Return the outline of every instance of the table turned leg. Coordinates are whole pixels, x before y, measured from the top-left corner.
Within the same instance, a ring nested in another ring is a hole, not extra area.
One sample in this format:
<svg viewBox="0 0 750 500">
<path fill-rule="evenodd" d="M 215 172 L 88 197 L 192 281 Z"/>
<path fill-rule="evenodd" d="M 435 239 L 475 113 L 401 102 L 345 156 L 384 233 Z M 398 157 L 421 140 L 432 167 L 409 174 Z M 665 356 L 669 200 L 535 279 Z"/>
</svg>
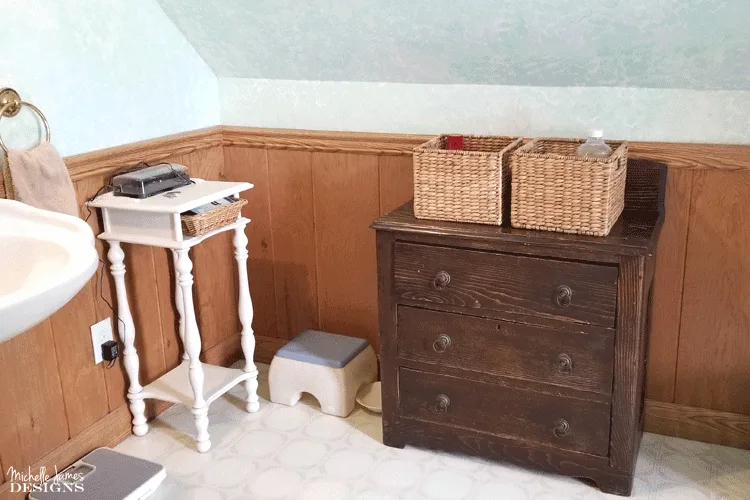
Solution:
<svg viewBox="0 0 750 500">
<path fill-rule="evenodd" d="M 177 264 L 178 256 L 176 250 L 173 249 L 172 252 L 175 275 L 175 304 L 179 317 L 179 335 L 182 345 L 183 351 L 182 360 L 190 360 L 185 347 L 185 332 L 184 309 L 184 301 L 181 287 L 177 281 L 179 274 L 177 270 Z"/>
<path fill-rule="evenodd" d="M 188 254 L 188 249 L 177 249 L 176 270 L 178 274 L 177 280 L 182 294 L 182 315 L 184 323 L 184 340 L 185 350 L 189 359 L 189 379 L 194 395 L 194 402 L 192 410 L 197 430 L 197 448 L 199 452 L 207 452 L 211 446 L 208 430 L 208 406 L 203 395 L 204 375 L 202 365 L 199 358 L 201 349 L 201 341 L 195 316 L 192 291 L 193 279 L 192 270 L 193 266 Z"/>
<path fill-rule="evenodd" d="M 248 255 L 247 246 L 248 240 L 245 234 L 245 226 L 235 228 L 233 241 L 235 249 L 235 256 L 238 265 L 239 289 L 238 314 L 242 326 L 241 337 L 241 346 L 246 362 L 243 370 L 251 376 L 243 382 L 247 393 L 246 400 L 246 411 L 251 412 L 259 411 L 259 400 L 257 392 L 258 386 L 258 370 L 254 363 L 255 337 L 252 329 L 253 309 L 249 288 L 247 272 L 247 261 Z"/>
<path fill-rule="evenodd" d="M 139 358 L 134 344 L 135 340 L 135 329 L 128 301 L 124 276 L 126 271 L 124 263 L 124 253 L 119 242 L 115 241 L 108 241 L 109 247 L 107 255 L 110 262 L 110 270 L 114 279 L 117 301 L 117 317 L 116 321 L 120 339 L 124 345 L 123 354 L 123 363 L 129 379 L 128 397 L 130 410 L 132 414 L 133 433 L 138 436 L 143 436 L 149 431 L 145 414 L 145 406 L 143 395 L 143 389 L 139 381 Z"/>
</svg>

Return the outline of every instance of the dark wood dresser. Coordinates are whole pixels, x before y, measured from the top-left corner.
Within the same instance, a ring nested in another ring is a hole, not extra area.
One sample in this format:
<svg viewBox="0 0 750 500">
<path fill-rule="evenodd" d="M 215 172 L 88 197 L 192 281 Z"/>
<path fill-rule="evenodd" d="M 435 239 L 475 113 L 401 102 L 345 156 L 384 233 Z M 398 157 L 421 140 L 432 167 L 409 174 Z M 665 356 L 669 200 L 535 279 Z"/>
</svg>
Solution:
<svg viewBox="0 0 750 500">
<path fill-rule="evenodd" d="M 409 444 L 488 457 L 592 480 L 605 492 L 629 496 L 641 437 L 650 300 L 655 248 L 663 218 L 666 167 L 658 163 L 629 160 L 624 212 L 607 238 L 415 219 L 410 203 L 374 222 L 377 241 L 384 444 L 399 447 Z"/>
</svg>

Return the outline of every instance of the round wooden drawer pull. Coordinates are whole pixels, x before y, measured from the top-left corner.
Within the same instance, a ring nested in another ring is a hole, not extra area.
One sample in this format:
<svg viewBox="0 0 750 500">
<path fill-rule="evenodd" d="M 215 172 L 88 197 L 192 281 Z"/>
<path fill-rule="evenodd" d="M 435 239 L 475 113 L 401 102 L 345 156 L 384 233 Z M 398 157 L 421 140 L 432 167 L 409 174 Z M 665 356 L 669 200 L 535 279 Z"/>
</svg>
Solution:
<svg viewBox="0 0 750 500">
<path fill-rule="evenodd" d="M 446 350 L 451 344 L 451 338 L 447 335 L 441 333 L 433 343 L 433 350 L 438 353 L 442 353 L 446 351 Z"/>
<path fill-rule="evenodd" d="M 450 404 L 450 399 L 445 394 L 441 394 L 437 396 L 435 406 L 435 411 L 440 414 L 446 413 Z"/>
<path fill-rule="evenodd" d="M 572 374 L 573 364 L 572 360 L 568 354 L 562 353 L 557 357 L 558 363 L 558 369 L 559 373 L 566 375 Z"/>
<path fill-rule="evenodd" d="M 573 293 L 570 287 L 562 285 L 557 288 L 555 295 L 555 301 L 558 306 L 563 307 L 567 307 L 571 304 L 572 298 Z"/>
<path fill-rule="evenodd" d="M 441 290 L 447 287 L 451 280 L 451 277 L 449 273 L 445 271 L 441 271 L 437 273 L 437 274 L 433 282 L 433 285 L 436 289 Z"/>
<path fill-rule="evenodd" d="M 566 436 L 570 434 L 570 425 L 566 420 L 561 418 L 557 420 L 553 431 L 556 437 L 562 437 Z"/>
</svg>

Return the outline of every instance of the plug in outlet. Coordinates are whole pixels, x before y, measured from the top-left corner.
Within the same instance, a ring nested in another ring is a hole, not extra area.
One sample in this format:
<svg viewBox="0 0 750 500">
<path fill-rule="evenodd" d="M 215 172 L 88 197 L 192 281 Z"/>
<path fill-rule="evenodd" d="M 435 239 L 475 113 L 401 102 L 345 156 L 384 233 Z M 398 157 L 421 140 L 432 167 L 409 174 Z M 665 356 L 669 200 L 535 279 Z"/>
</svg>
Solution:
<svg viewBox="0 0 750 500">
<path fill-rule="evenodd" d="M 98 364 L 103 361 L 102 354 L 102 344 L 110 340 L 114 340 L 111 319 L 109 317 L 91 326 L 91 334 L 95 363 Z"/>
</svg>

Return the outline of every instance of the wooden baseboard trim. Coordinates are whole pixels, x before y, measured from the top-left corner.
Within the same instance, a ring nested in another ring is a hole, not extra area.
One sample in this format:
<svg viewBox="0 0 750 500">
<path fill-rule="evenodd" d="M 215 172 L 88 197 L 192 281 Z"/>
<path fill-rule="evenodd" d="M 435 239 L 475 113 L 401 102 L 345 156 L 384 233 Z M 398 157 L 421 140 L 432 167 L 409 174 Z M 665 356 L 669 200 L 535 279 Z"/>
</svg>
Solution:
<svg viewBox="0 0 750 500">
<path fill-rule="evenodd" d="M 221 147 L 223 142 L 221 125 L 197 130 L 100 150 L 82 154 L 66 157 L 65 162 L 69 170 L 73 182 L 90 176 L 110 173 L 116 170 L 134 166 L 143 161 L 151 163 L 171 157 L 189 153 L 214 147 Z"/>
<path fill-rule="evenodd" d="M 242 358 L 242 354 L 240 342 L 240 334 L 238 333 L 223 340 L 214 346 L 204 351 L 203 356 L 203 362 L 217 365 L 228 366 Z"/>
<path fill-rule="evenodd" d="M 645 416 L 644 431 L 670 436 L 739 448 L 750 449 L 750 416 L 657 401 L 647 400 L 645 406 Z"/>
<path fill-rule="evenodd" d="M 131 415 L 127 405 L 122 405 L 77 435 L 43 457 L 38 461 L 31 465 L 32 472 L 36 472 L 42 467 L 46 467 L 49 475 L 53 475 L 54 467 L 57 466 L 58 470 L 62 470 L 96 448 L 103 447 L 113 447 L 121 442 L 131 434 Z M 235 337 L 229 338 L 204 352 L 204 362 L 228 366 L 241 358 L 239 334 Z M 0 500 L 19 500 L 26 497 L 22 494 L 10 492 L 10 482 L 0 483 Z M 158 416 L 172 406 L 170 402 L 154 401 L 154 415 Z"/>
<path fill-rule="evenodd" d="M 255 361 L 263 363 L 270 364 L 277 350 L 287 344 L 289 340 L 271 337 L 261 336 L 256 336 L 256 340 Z"/>
</svg>

